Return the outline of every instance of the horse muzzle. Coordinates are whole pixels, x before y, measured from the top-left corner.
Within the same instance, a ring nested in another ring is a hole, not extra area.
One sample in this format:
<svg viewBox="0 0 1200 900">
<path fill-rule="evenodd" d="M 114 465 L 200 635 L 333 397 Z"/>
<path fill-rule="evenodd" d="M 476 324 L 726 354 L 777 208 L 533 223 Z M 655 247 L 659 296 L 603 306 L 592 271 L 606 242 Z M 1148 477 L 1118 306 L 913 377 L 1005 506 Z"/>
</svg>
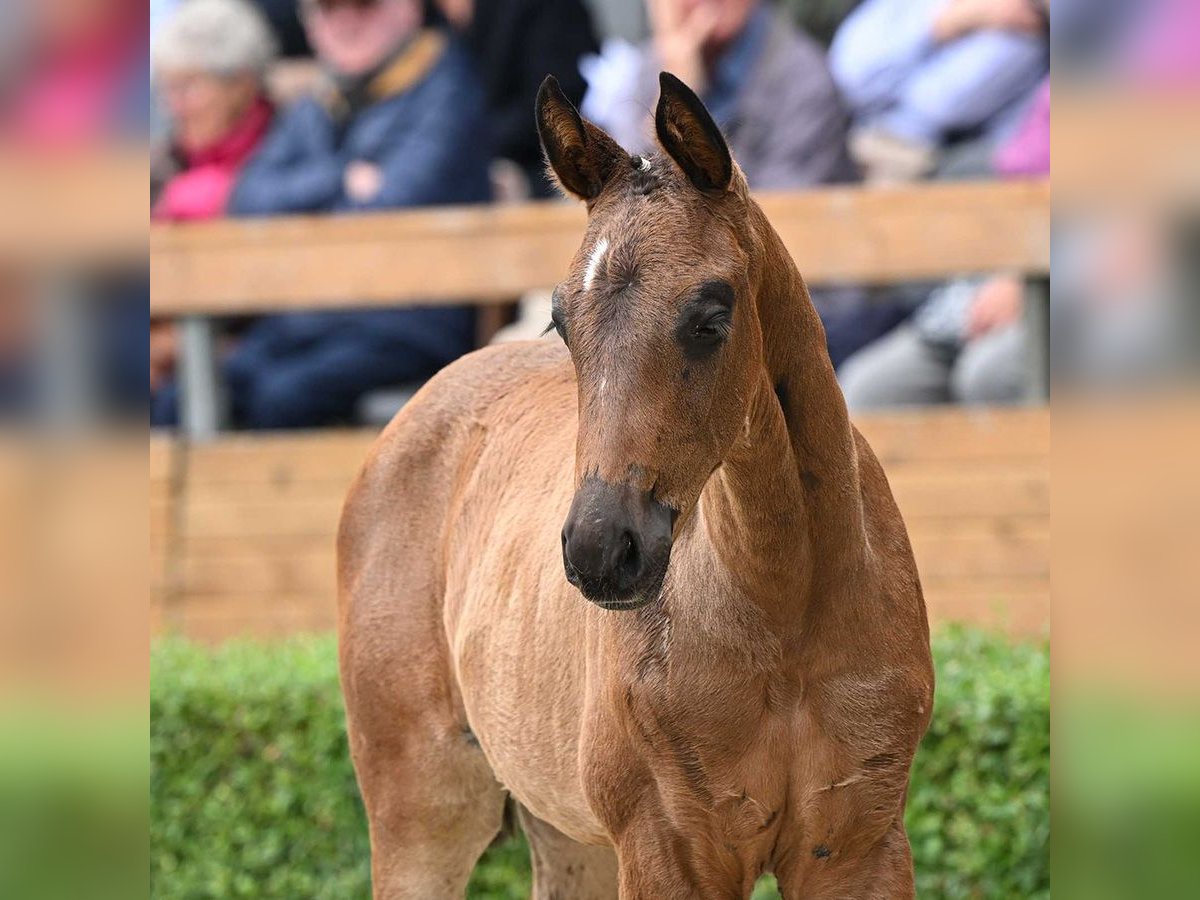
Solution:
<svg viewBox="0 0 1200 900">
<path fill-rule="evenodd" d="M 632 610 L 658 599 L 669 563 L 677 511 L 654 498 L 651 492 L 641 491 L 629 484 L 613 484 L 593 476 L 586 478 L 575 496 L 562 531 L 563 562 L 567 579 L 590 601 L 607 610 Z"/>
</svg>

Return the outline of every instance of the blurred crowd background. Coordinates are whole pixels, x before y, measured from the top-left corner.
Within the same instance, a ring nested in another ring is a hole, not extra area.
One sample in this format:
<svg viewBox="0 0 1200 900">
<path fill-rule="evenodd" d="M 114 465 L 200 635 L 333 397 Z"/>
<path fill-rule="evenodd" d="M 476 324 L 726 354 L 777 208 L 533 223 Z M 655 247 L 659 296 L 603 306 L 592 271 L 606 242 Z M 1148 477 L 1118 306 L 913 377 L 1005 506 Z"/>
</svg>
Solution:
<svg viewBox="0 0 1200 900">
<path fill-rule="evenodd" d="M 757 0 L 666 0 L 587 3 L 582 0 L 300 0 L 164 0 L 152 4 L 150 60 L 157 106 L 151 216 L 157 221 L 353 212 L 463 203 L 509 202 L 553 196 L 530 117 L 534 95 L 544 75 L 555 74 L 569 97 L 632 152 L 650 149 L 658 70 L 670 70 L 698 89 L 728 138 L 754 189 L 796 189 L 827 184 L 1045 176 L 1049 169 L 1049 15 L 1043 3 L 1020 0 L 761 2 Z M 471 306 L 278 315 L 226 322 L 221 368 L 233 428 L 303 428 L 386 421 L 396 406 L 372 401 L 372 393 L 416 385 L 481 340 Z M 913 285 L 870 291 L 849 285 L 815 291 L 851 405 L 859 409 L 930 403 L 1014 403 L 1023 397 L 1022 287 L 1014 275 L 996 274 L 944 285 Z M 152 423 L 169 427 L 178 424 L 177 333 L 170 322 L 154 322 L 151 337 Z M 544 326 L 544 306 L 530 303 L 509 335 L 535 336 Z"/>
<path fill-rule="evenodd" d="M 633 152 L 652 144 L 649 116 L 660 68 L 678 72 L 708 103 L 755 190 L 800 189 L 817 185 L 1042 177 L 1050 173 L 1050 34 L 1061 70 L 1169 90 L 1190 80 L 1197 66 L 1195 3 L 1057 0 L 1053 10 L 1042 0 L 494 0 L 152 0 L 48 0 L 10 6 L 2 78 L 6 143 L 39 157 L 122 138 L 150 142 L 152 221 L 163 223 L 234 217 L 329 215 L 551 197 L 529 111 L 539 80 L 551 72 L 582 110 Z M 227 426 L 240 429 L 306 428 L 385 421 L 396 407 L 369 401 L 375 393 L 410 389 L 484 339 L 469 296 L 458 306 L 237 317 L 220 322 L 220 376 L 228 397 Z M 1023 290 L 1015 274 L 994 271 L 939 284 L 822 287 L 814 291 L 847 398 L 855 411 L 937 403 L 1006 404 L 1024 398 Z M 1063 329 L 1060 372 L 1133 380 L 1163 369 L 1162 339 L 1181 334 L 1154 273 L 1173 263 L 1150 252 L 1163 244 L 1149 222 L 1083 237 L 1057 232 L 1065 265 L 1053 284 L 1055 323 Z M 147 319 L 147 279 L 111 272 L 88 283 L 90 355 L 89 398 L 56 398 L 63 404 L 140 414 L 148 402 L 153 426 L 177 426 L 179 338 L 174 322 Z M 58 349 L 31 311 L 48 290 L 10 266 L 4 271 L 0 324 L 0 412 L 28 416 L 53 404 L 55 383 L 36 362 Z M 506 336 L 537 334 L 544 312 L 527 303 Z M 1115 304 L 1100 293 L 1137 298 Z M 60 278 L 58 300 L 74 286 Z"/>
<path fill-rule="evenodd" d="M 179 428 L 179 326 L 150 316 L 145 213 L 156 226 L 232 217 L 321 215 L 551 199 L 531 118 L 539 81 L 552 72 L 581 110 L 633 151 L 648 148 L 657 71 L 671 69 L 702 94 L 756 190 L 1049 176 L 1054 131 L 1051 323 L 1054 428 L 1055 738 L 1056 889 L 1086 897 L 1190 897 L 1200 886 L 1193 847 L 1200 834 L 1200 542 L 1195 364 L 1200 346 L 1200 105 L 1200 2 L 1184 0 L 149 0 L 0 0 L 0 897 L 126 897 L 145 888 L 146 810 L 145 427 Z M 246 431 L 381 423 L 420 381 L 482 340 L 472 297 L 460 305 L 230 318 L 219 323 L 219 374 L 229 393 L 228 428 Z M 1026 294 L 1014 272 L 986 272 L 941 283 L 814 289 L 843 387 L 855 412 L 934 404 L 997 405 L 1023 401 Z M 498 339 L 537 335 L 548 320 L 538 297 L 525 298 Z"/>
</svg>

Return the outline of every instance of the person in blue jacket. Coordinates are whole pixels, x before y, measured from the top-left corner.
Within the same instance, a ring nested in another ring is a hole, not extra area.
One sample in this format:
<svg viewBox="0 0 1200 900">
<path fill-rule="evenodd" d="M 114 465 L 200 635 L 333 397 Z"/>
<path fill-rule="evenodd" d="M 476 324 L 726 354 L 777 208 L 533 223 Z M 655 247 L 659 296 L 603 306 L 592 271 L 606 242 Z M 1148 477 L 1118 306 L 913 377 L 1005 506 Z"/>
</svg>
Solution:
<svg viewBox="0 0 1200 900">
<path fill-rule="evenodd" d="M 303 0 L 302 13 L 308 36 L 325 73 L 323 86 L 285 112 L 240 176 L 229 201 L 228 213 L 241 217 L 323 213 L 343 214 L 418 206 L 485 202 L 490 199 L 489 154 L 484 96 L 466 51 L 444 30 L 423 28 L 422 0 Z M 261 318 L 248 329 L 225 363 L 233 422 L 242 428 L 314 428 L 351 419 L 358 398 L 374 389 L 427 378 L 474 345 L 474 312 L 457 306 L 366 311 L 276 315 Z"/>
</svg>

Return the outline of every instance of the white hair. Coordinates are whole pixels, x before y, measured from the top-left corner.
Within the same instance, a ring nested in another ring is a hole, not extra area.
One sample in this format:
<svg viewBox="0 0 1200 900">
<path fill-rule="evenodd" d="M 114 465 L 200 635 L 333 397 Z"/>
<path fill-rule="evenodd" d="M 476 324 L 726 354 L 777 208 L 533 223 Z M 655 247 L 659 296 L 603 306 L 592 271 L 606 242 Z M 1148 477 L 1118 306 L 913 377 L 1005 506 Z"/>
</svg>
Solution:
<svg viewBox="0 0 1200 900">
<path fill-rule="evenodd" d="M 154 72 L 190 70 L 225 76 L 243 74 L 263 75 L 278 53 L 277 41 L 268 23 L 258 9 L 246 0 L 185 0 L 163 25 L 152 43 L 151 59 Z"/>
</svg>

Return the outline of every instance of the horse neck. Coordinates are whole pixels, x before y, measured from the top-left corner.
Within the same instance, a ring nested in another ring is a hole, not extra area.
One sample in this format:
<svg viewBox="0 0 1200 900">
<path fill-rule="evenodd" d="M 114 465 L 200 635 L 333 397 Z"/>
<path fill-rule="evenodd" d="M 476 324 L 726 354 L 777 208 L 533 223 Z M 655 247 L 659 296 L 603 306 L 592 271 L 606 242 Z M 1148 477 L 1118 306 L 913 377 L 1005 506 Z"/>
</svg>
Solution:
<svg viewBox="0 0 1200 900">
<path fill-rule="evenodd" d="M 756 205 L 751 203 L 757 290 L 756 302 L 763 338 L 762 370 L 750 406 L 746 437 L 735 445 L 705 490 L 705 521 L 719 553 L 752 575 L 761 605 L 783 605 L 783 616 L 795 621 L 817 582 L 844 577 L 859 567 L 866 547 L 855 438 L 848 412 L 826 348 L 824 330 L 803 281 L 777 234 Z"/>
</svg>

